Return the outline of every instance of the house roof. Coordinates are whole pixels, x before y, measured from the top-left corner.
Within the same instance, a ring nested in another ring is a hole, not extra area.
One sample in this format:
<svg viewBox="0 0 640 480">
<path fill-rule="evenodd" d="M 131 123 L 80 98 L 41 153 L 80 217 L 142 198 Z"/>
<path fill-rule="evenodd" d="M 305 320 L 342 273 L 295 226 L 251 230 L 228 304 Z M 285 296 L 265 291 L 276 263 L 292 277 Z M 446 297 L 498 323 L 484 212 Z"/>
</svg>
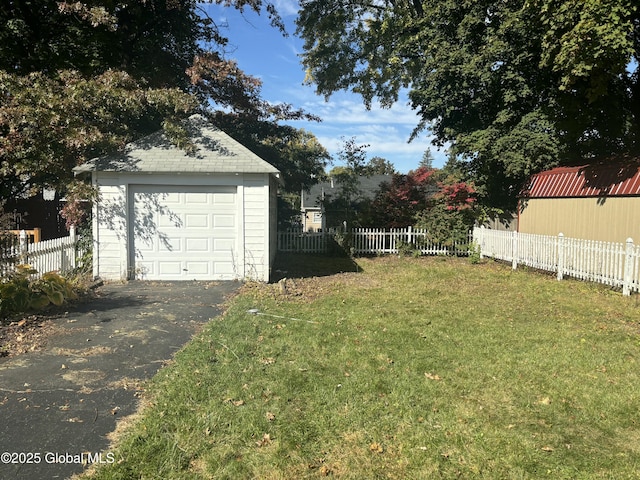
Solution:
<svg viewBox="0 0 640 480">
<path fill-rule="evenodd" d="M 301 208 L 305 209 L 312 208 L 319 208 L 322 200 L 337 196 L 341 191 L 340 182 L 336 179 L 331 180 L 319 183 L 311 187 L 309 191 L 302 191 Z M 387 175 L 379 174 L 370 176 L 360 176 L 358 188 L 360 193 L 359 199 L 364 200 L 372 200 L 384 182 L 389 183 L 392 181 L 392 175 Z"/>
<path fill-rule="evenodd" d="M 521 193 L 520 197 L 537 198 L 591 197 L 640 195 L 640 160 L 631 161 L 602 163 L 572 167 L 559 167 L 533 175 Z"/>
<path fill-rule="evenodd" d="M 194 153 L 189 153 L 173 144 L 162 130 L 127 145 L 122 153 L 93 159 L 73 169 L 75 174 L 97 171 L 181 173 L 279 173 L 277 169 L 228 135 L 212 125 L 201 115 L 193 115 L 184 124 L 192 142 L 196 148 Z"/>
</svg>

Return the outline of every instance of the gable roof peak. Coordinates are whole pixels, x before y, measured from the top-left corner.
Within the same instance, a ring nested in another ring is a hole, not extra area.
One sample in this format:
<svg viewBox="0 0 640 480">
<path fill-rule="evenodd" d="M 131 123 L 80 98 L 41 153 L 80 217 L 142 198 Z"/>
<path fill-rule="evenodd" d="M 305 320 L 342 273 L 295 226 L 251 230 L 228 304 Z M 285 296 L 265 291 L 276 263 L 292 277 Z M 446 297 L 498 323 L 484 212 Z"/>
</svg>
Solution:
<svg viewBox="0 0 640 480">
<path fill-rule="evenodd" d="M 212 124 L 203 115 L 195 114 L 185 120 L 183 124 L 193 146 L 193 151 L 188 151 L 173 144 L 169 137 L 163 129 L 126 145 L 123 151 L 117 154 L 92 159 L 73 169 L 75 174 L 97 171 L 143 172 L 172 173 L 265 173 L 278 174 L 279 170 L 261 158 L 249 149 Z"/>
</svg>

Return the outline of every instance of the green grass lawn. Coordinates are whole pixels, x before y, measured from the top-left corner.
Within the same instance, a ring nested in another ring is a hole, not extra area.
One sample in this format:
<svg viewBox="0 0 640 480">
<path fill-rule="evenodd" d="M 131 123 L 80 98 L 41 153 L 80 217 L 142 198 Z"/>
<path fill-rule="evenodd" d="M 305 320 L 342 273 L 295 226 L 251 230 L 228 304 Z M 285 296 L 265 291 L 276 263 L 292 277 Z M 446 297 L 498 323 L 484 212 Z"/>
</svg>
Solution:
<svg viewBox="0 0 640 480">
<path fill-rule="evenodd" d="M 627 298 L 605 288 L 574 281 L 558 282 L 552 277 L 492 263 L 472 265 L 463 259 L 438 257 L 414 259 L 392 257 L 357 260 L 362 272 L 289 280 L 285 285 L 249 285 L 232 301 L 225 315 L 214 320 L 147 385 L 145 410 L 120 434 L 114 451 L 119 462 L 96 470 L 91 478 L 118 479 L 227 479 L 373 478 L 602 479 L 640 478 L 640 311 L 636 297 Z M 254 308 L 267 315 L 248 314 Z"/>
</svg>

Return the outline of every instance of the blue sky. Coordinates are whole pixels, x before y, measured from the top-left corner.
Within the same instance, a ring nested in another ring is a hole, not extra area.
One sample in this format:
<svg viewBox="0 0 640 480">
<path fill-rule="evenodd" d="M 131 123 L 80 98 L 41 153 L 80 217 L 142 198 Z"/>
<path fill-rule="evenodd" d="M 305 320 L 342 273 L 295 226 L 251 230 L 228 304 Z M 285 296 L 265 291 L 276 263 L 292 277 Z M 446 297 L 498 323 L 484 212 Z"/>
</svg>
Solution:
<svg viewBox="0 0 640 480">
<path fill-rule="evenodd" d="M 269 25 L 268 19 L 246 10 L 243 15 L 233 9 L 207 4 L 200 5 L 218 25 L 228 24 L 228 29 L 222 31 L 230 38 L 228 58 L 235 59 L 245 72 L 262 80 L 263 98 L 268 101 L 289 103 L 324 119 L 321 123 L 301 121 L 290 123 L 296 127 L 312 132 L 329 151 L 335 159 L 334 165 L 339 165 L 337 154 L 342 144 L 342 136 L 346 139 L 355 137 L 357 144 L 368 144 L 367 157 L 379 156 L 389 160 L 399 172 L 405 173 L 417 167 L 425 150 L 430 148 L 434 158 L 434 167 L 441 167 L 446 160 L 446 152 L 431 145 L 428 131 L 423 132 L 414 142 L 408 143 L 411 132 L 418 122 L 418 118 L 406 104 L 406 100 L 401 100 L 390 109 L 382 109 L 375 105 L 367 112 L 360 96 L 347 92 L 337 92 L 326 103 L 324 97 L 316 95 L 313 86 L 303 84 L 305 73 L 298 56 L 302 51 L 302 41 L 294 35 L 295 29 L 294 22 L 298 8 L 296 0 L 276 0 L 275 3 L 287 26 L 290 37 L 283 37 L 281 33 Z"/>
</svg>

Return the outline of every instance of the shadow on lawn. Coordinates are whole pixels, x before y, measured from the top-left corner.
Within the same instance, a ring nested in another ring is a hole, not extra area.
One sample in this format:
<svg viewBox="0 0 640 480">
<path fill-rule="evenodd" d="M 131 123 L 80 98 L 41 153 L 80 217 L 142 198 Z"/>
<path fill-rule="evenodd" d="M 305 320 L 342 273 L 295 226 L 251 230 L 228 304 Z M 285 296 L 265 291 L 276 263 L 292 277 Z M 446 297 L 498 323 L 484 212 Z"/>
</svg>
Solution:
<svg viewBox="0 0 640 480">
<path fill-rule="evenodd" d="M 303 278 L 334 275 L 334 274 L 346 272 L 362 272 L 361 268 L 353 259 L 346 255 L 332 254 L 333 255 L 323 254 L 285 253 L 278 253 L 275 260 L 271 282 L 277 282 L 283 278 Z"/>
</svg>

